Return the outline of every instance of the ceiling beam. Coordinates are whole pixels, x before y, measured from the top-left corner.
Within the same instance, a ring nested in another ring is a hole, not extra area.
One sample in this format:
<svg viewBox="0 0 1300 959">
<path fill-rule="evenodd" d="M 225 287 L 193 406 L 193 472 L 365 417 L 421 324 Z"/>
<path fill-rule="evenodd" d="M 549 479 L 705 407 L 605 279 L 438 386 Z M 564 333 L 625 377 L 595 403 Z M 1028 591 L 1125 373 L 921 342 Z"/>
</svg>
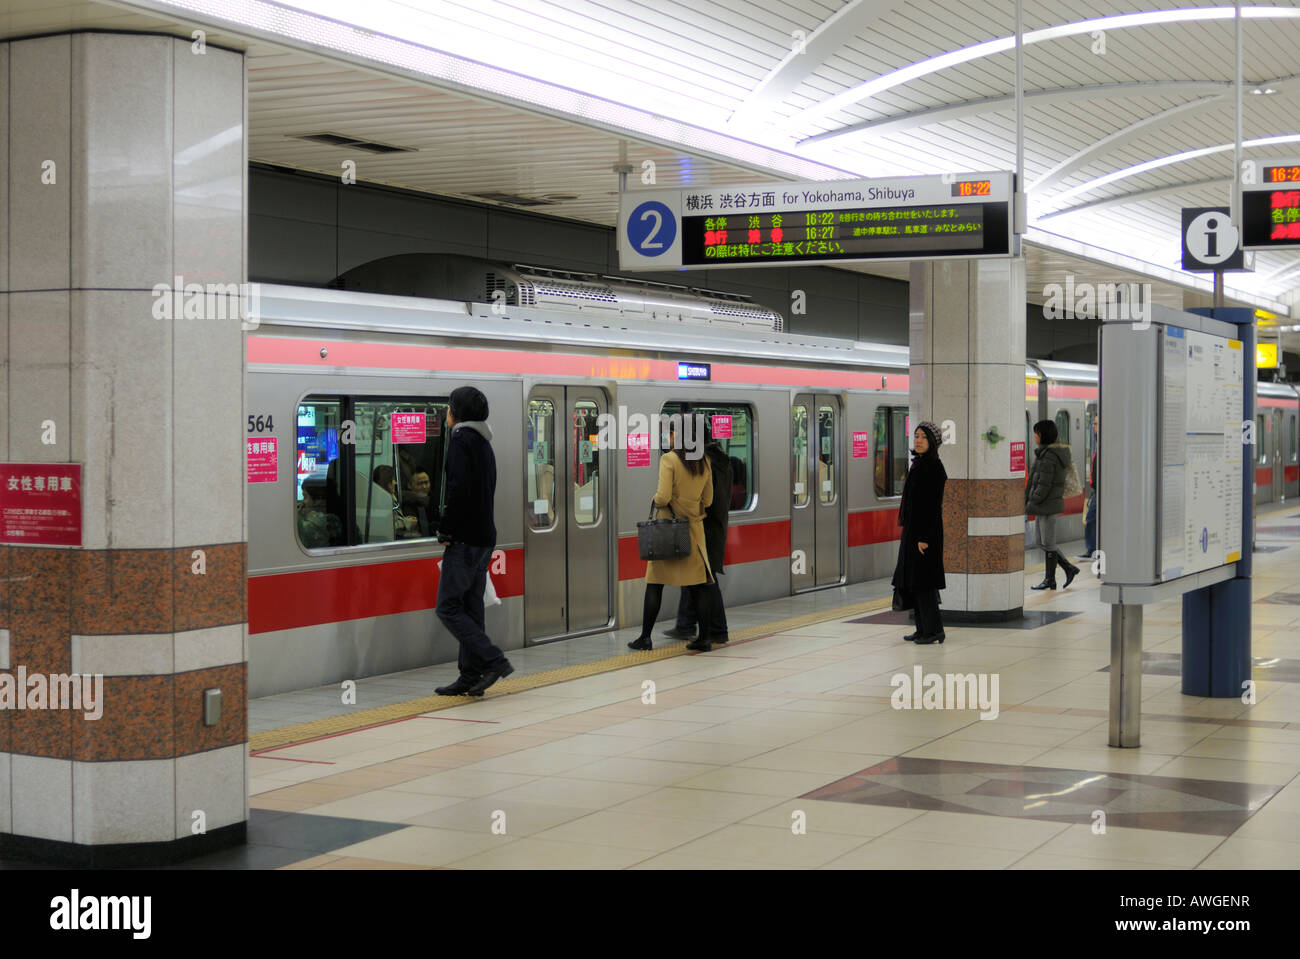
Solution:
<svg viewBox="0 0 1300 959">
<path fill-rule="evenodd" d="M 819 143 L 858 133 L 887 133 L 974 116 L 1014 109 L 1015 94 L 1006 94 L 938 106 L 890 117 L 862 122 L 817 134 L 799 141 L 799 147 Z M 1024 97 L 1027 105 L 1039 106 L 1063 102 L 1123 96 L 1195 95 L 1214 94 L 1225 95 L 1233 88 L 1230 81 L 1197 80 L 1190 81 L 1127 82 L 1096 84 L 1026 91 Z"/>
<path fill-rule="evenodd" d="M 1182 182 L 1137 190 L 1069 206 L 1036 216 L 1030 216 L 1034 223 L 1062 215 L 1101 208 L 1113 205 L 1124 204 L 1199 187 L 1232 182 L 1233 178 L 1229 175 Z"/>
</svg>

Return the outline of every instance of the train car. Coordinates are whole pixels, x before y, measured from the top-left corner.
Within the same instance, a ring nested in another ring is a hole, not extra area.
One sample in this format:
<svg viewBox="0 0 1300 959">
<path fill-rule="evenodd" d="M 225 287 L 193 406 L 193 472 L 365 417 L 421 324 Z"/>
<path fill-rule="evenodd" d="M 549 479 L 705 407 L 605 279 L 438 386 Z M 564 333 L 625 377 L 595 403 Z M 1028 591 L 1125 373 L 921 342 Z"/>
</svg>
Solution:
<svg viewBox="0 0 1300 959">
<path fill-rule="evenodd" d="M 1258 383 L 1256 402 L 1255 459 L 1256 502 L 1262 504 L 1277 502 L 1300 495 L 1300 462 L 1297 445 L 1297 421 L 1300 416 L 1300 396 L 1292 385 L 1277 383 Z"/>
<path fill-rule="evenodd" d="M 527 290 L 535 305 L 470 302 L 304 288 L 261 286 L 258 326 L 247 338 L 247 405 L 251 468 L 248 487 L 250 695 L 257 696 L 455 659 L 456 645 L 433 615 L 439 545 L 428 533 L 440 492 L 447 398 L 454 387 L 472 382 L 488 396 L 498 469 L 496 508 L 498 546 L 490 572 L 502 604 L 487 611 L 488 630 L 506 650 L 639 623 L 644 565 L 636 555 L 636 523 L 646 517 L 657 478 L 655 455 L 666 415 L 703 416 L 731 457 L 735 474 L 723 593 L 732 605 L 889 575 L 896 557 L 896 512 L 908 461 L 908 349 L 781 333 L 777 315 L 731 301 L 709 310 L 647 309 L 644 291 L 631 291 L 637 314 L 545 307 L 546 283 Z M 565 280 L 562 295 L 592 295 L 579 281 Z M 428 494 L 415 493 L 427 476 Z"/>
</svg>

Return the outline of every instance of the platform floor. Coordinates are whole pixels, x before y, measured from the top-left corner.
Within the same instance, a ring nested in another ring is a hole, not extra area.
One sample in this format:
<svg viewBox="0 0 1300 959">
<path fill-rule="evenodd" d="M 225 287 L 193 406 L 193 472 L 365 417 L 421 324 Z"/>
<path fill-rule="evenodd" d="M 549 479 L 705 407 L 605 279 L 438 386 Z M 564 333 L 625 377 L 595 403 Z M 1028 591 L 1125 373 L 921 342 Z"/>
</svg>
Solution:
<svg viewBox="0 0 1300 959">
<path fill-rule="evenodd" d="M 456 868 L 748 869 L 971 868 L 1297 868 L 1300 855 L 1300 507 L 1260 511 L 1253 610 L 1256 704 L 1180 694 L 1180 602 L 1146 608 L 1141 748 L 1108 748 L 1109 612 L 1087 567 L 1068 591 L 1026 592 L 1023 628 L 948 626 L 946 644 L 917 647 L 900 638 L 911 629 L 889 609 L 889 585 L 878 581 L 728 610 L 734 640 L 708 654 L 690 654 L 671 641 L 646 654 L 624 649 L 634 629 L 509 654 L 519 671 L 477 701 L 430 696 L 456 669 L 448 665 L 359 681 L 359 704 L 342 708 L 336 686 L 251 701 L 249 844 L 190 861 L 181 868 L 247 869 Z M 997 718 L 982 721 L 979 709 L 894 709 L 891 679 L 921 674 L 972 674 L 997 684 Z"/>
</svg>

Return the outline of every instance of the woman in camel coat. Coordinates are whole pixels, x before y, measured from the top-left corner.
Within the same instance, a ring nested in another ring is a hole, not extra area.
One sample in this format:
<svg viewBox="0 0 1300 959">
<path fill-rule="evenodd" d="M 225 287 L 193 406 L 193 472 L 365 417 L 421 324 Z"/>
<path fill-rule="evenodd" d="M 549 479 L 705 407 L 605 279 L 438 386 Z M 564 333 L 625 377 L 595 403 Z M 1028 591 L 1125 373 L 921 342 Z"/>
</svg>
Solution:
<svg viewBox="0 0 1300 959">
<path fill-rule="evenodd" d="M 647 650 L 652 648 L 651 633 L 660 610 L 664 585 L 673 585 L 691 589 L 700 623 L 699 638 L 686 645 L 688 649 L 707 652 L 712 649 L 708 628 L 712 599 L 708 586 L 713 580 L 708 560 L 703 523 L 704 516 L 713 499 L 713 481 L 708 459 L 703 455 L 693 458 L 683 449 L 677 431 L 669 432 L 671 449 L 660 456 L 658 486 L 653 502 L 662 518 L 687 518 L 690 522 L 691 554 L 678 560 L 650 560 L 647 565 L 641 636 L 627 645 L 632 649 Z"/>
</svg>

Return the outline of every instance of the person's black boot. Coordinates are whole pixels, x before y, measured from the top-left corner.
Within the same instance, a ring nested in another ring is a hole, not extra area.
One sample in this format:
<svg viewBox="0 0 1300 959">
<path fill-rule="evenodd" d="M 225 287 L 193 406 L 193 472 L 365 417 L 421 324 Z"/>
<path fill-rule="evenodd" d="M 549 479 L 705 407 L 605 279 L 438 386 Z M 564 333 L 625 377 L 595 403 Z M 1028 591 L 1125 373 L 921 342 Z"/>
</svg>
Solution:
<svg viewBox="0 0 1300 959">
<path fill-rule="evenodd" d="M 653 648 L 651 639 L 647 636 L 642 636 L 627 644 L 630 649 L 641 651 L 650 650 Z"/>
<path fill-rule="evenodd" d="M 1060 566 L 1065 571 L 1065 580 L 1062 588 L 1068 588 L 1073 580 L 1079 573 L 1079 567 L 1075 566 L 1068 561 L 1065 556 L 1058 551 L 1055 555 Z"/>
<path fill-rule="evenodd" d="M 1056 579 L 1055 575 L 1057 566 L 1056 553 L 1052 552 L 1047 554 L 1046 563 L 1046 570 L 1044 580 L 1038 585 L 1031 587 L 1032 590 L 1056 589 Z"/>
<path fill-rule="evenodd" d="M 467 691 L 467 695 L 476 696 L 482 696 L 487 689 L 499 680 L 504 678 L 514 672 L 514 667 L 503 656 L 498 663 L 489 665 L 477 682 Z"/>
</svg>

